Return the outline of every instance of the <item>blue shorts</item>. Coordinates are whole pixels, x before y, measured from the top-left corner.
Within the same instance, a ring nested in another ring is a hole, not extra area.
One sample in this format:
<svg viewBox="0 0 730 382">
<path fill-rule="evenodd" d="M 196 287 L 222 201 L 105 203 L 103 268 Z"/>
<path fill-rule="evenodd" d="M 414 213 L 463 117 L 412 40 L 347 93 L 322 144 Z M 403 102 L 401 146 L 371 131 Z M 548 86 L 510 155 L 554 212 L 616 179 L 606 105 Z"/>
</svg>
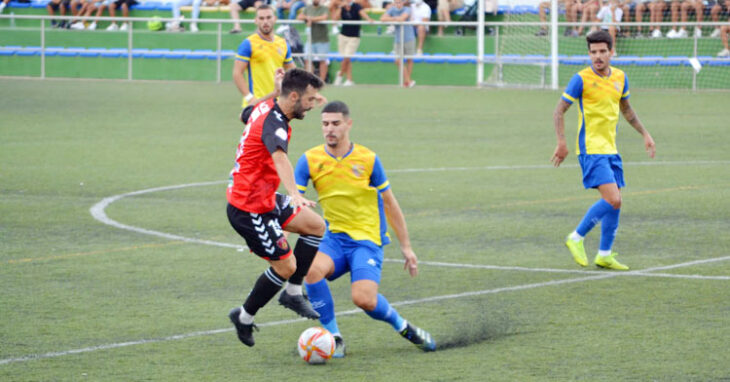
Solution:
<svg viewBox="0 0 730 382">
<path fill-rule="evenodd" d="M 602 184 L 616 183 L 619 189 L 625 186 L 623 174 L 622 160 L 619 154 L 580 154 L 578 158 L 583 174 L 583 183 L 585 188 L 596 188 Z"/>
<path fill-rule="evenodd" d="M 319 251 L 327 255 L 333 260 L 335 269 L 332 275 L 327 279 L 332 281 L 338 278 L 346 272 L 351 272 L 351 282 L 362 280 L 371 280 L 380 283 L 382 267 L 383 257 L 383 251 L 381 247 L 370 241 L 366 240 L 357 241 L 350 238 L 350 236 L 344 233 L 334 233 L 327 231 L 319 246 Z"/>
</svg>

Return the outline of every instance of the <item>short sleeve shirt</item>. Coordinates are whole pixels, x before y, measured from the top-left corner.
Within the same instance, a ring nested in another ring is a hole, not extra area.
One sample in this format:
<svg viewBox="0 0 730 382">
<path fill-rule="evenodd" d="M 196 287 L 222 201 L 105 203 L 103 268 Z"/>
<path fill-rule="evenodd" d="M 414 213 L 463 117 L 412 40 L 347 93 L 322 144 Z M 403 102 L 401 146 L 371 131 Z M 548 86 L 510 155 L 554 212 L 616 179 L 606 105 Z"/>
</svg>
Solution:
<svg viewBox="0 0 730 382">
<path fill-rule="evenodd" d="M 327 24 L 317 23 L 312 23 L 312 42 L 314 43 L 329 42 L 328 30 L 327 29 Z M 304 16 L 317 17 L 328 14 L 328 8 L 321 5 L 317 6 L 309 5 L 304 8 L 303 12 Z"/>
<path fill-rule="evenodd" d="M 389 16 L 394 17 L 398 17 L 402 15 L 407 13 L 409 16 L 408 20 L 410 20 L 411 11 L 410 7 L 405 6 L 399 9 L 393 6 L 386 11 Z M 404 30 L 403 39 L 405 42 L 409 42 L 415 39 L 415 35 L 414 30 L 411 26 L 407 26 Z M 396 25 L 394 33 L 395 43 L 400 43 L 401 35 L 401 30 L 402 26 Z"/>
<path fill-rule="evenodd" d="M 348 11 L 344 6 L 341 10 L 341 19 L 344 21 L 361 21 L 362 19 L 360 12 L 362 8 L 358 3 L 352 2 Z M 360 25 L 343 25 L 341 30 L 341 34 L 348 37 L 360 37 Z"/>
</svg>

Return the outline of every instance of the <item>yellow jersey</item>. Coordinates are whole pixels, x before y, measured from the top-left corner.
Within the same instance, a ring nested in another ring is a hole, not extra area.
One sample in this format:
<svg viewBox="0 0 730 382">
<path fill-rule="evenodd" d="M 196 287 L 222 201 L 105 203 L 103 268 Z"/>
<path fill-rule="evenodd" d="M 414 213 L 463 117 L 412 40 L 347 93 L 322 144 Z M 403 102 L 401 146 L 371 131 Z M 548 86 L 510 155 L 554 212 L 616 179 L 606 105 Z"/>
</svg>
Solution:
<svg viewBox="0 0 730 382">
<path fill-rule="evenodd" d="M 239 46 L 235 60 L 248 63 L 247 73 L 249 90 L 256 98 L 260 98 L 270 93 L 275 90 L 274 79 L 274 74 L 277 69 L 292 61 L 291 51 L 285 39 L 279 36 L 274 35 L 273 41 L 264 40 L 258 33 L 256 33 L 246 38 Z M 243 106 L 246 106 L 245 101 Z"/>
</svg>

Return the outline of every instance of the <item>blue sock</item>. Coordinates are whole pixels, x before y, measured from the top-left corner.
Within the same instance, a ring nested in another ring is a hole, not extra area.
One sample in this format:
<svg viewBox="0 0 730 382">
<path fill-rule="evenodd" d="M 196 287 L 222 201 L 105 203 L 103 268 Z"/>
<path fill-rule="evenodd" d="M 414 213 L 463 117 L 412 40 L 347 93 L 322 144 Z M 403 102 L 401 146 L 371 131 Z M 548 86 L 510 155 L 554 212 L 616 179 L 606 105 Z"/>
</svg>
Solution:
<svg viewBox="0 0 730 382">
<path fill-rule="evenodd" d="M 320 315 L 320 323 L 332 334 L 340 334 L 336 319 L 333 299 L 329 288 L 326 279 L 323 279 L 318 282 L 313 284 L 305 283 L 309 300 L 313 307 Z"/>
<path fill-rule="evenodd" d="M 377 305 L 373 311 L 365 311 L 370 317 L 377 320 L 384 321 L 388 323 L 397 331 L 401 330 L 404 323 L 404 319 L 400 316 L 396 310 L 392 308 L 386 298 L 381 294 L 377 294 Z"/>
<path fill-rule="evenodd" d="M 613 209 L 604 215 L 601 224 L 601 236 L 599 248 L 601 250 L 611 250 L 616 234 L 618 228 L 619 222 L 620 208 L 618 209 Z"/>
<path fill-rule="evenodd" d="M 603 218 L 605 214 L 613 210 L 613 206 L 605 200 L 601 198 L 589 208 L 582 220 L 577 227 L 576 231 L 579 235 L 584 236 Z"/>
</svg>

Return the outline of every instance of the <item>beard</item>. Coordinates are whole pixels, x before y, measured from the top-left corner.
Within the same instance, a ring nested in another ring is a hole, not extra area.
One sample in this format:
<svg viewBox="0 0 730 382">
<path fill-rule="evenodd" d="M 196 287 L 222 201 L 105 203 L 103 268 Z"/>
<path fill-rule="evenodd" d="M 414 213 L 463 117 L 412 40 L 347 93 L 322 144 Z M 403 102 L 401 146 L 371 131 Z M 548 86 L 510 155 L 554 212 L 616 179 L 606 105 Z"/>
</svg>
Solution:
<svg viewBox="0 0 730 382">
<path fill-rule="evenodd" d="M 303 120 L 307 111 L 311 109 L 306 109 L 302 107 L 301 102 L 302 101 L 296 101 L 298 102 L 294 105 L 294 109 L 292 113 L 292 117 L 301 120 Z"/>
</svg>

